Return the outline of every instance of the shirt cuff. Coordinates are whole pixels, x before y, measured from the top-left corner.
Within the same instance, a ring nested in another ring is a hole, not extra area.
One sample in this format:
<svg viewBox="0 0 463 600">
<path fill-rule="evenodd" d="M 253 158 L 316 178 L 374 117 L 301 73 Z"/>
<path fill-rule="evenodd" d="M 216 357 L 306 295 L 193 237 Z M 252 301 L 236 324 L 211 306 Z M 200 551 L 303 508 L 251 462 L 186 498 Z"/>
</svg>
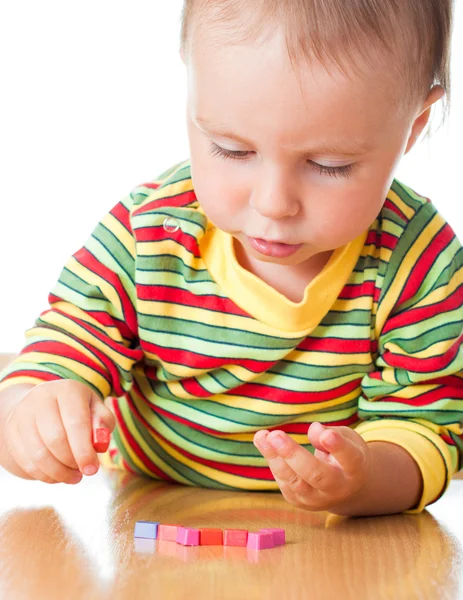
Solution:
<svg viewBox="0 0 463 600">
<path fill-rule="evenodd" d="M 440 498 L 447 488 L 452 477 L 452 461 L 450 452 L 445 442 L 434 432 L 425 426 L 411 421 L 396 419 L 379 419 L 379 420 L 363 422 L 356 426 L 355 430 L 366 442 L 381 441 L 397 444 L 407 450 L 419 466 L 423 480 L 423 492 L 419 503 L 414 507 L 403 512 L 407 514 L 417 514 L 422 512 L 426 506 L 435 502 Z"/>
</svg>

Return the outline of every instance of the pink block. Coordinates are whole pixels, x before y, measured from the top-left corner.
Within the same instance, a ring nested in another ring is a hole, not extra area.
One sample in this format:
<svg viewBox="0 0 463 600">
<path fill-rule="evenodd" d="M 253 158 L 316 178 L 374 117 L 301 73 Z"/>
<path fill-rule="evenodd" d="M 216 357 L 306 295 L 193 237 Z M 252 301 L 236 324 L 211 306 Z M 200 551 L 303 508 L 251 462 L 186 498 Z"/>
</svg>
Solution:
<svg viewBox="0 0 463 600">
<path fill-rule="evenodd" d="M 158 528 L 157 539 L 160 540 L 176 542 L 177 540 L 178 525 L 170 525 L 160 524 Z"/>
<path fill-rule="evenodd" d="M 284 529 L 276 528 L 264 528 L 266 529 L 262 529 L 258 532 L 263 533 L 272 533 L 273 535 L 274 545 L 284 545 L 286 540 L 285 539 L 285 531 Z"/>
<path fill-rule="evenodd" d="M 260 533 L 253 533 L 249 532 L 248 537 L 247 548 L 255 550 L 269 549 L 274 547 L 274 538 L 272 533 L 258 532 Z"/>
<path fill-rule="evenodd" d="M 224 529 L 224 546 L 231 546 L 246 547 L 247 543 L 248 532 L 247 530 L 233 529 Z"/>
<path fill-rule="evenodd" d="M 199 546 L 199 530 L 197 529 L 182 527 L 178 527 L 177 533 L 176 542 L 184 546 Z"/>
</svg>

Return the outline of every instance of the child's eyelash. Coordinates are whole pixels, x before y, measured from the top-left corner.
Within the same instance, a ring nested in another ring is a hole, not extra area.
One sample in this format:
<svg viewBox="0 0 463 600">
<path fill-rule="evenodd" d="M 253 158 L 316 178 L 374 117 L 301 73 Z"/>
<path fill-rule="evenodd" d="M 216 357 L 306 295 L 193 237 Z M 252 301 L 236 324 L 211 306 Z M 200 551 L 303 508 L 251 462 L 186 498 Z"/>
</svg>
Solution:
<svg viewBox="0 0 463 600">
<path fill-rule="evenodd" d="M 353 164 L 346 165 L 338 167 L 329 167 L 315 162 L 309 161 L 312 166 L 317 169 L 318 172 L 323 175 L 327 175 L 333 177 L 349 177 L 354 167 Z M 231 151 L 223 148 L 214 143 L 210 144 L 210 152 L 213 156 L 217 156 L 228 159 L 243 160 L 252 152 L 244 151 Z"/>
</svg>

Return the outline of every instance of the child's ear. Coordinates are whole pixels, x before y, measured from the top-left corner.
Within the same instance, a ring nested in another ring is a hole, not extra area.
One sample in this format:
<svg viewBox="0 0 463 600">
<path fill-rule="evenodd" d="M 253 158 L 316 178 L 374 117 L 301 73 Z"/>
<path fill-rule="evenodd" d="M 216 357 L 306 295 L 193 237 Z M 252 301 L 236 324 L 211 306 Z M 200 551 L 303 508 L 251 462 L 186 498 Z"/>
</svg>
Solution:
<svg viewBox="0 0 463 600">
<path fill-rule="evenodd" d="M 430 116 L 432 106 L 437 102 L 445 95 L 445 90 L 439 85 L 435 85 L 430 91 L 423 105 L 420 113 L 414 122 L 411 130 L 406 149 L 404 153 L 405 155 L 409 152 L 416 142 L 427 124 Z"/>
</svg>

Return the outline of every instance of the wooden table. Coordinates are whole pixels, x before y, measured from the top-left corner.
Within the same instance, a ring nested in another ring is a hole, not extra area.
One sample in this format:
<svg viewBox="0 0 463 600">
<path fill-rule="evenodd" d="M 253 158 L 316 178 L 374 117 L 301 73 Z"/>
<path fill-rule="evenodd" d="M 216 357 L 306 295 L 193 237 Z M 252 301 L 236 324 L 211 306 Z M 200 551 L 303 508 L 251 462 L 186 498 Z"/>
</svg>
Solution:
<svg viewBox="0 0 463 600">
<path fill-rule="evenodd" d="M 0 599 L 5 600 L 48 600 L 61 599 L 136 600 L 148 598 L 197 600 L 307 599 L 316 600 L 449 599 L 463 598 L 463 481 L 454 479 L 444 497 L 420 515 L 397 515 L 385 517 L 357 518 L 338 517 L 325 512 L 312 513 L 294 509 L 277 493 L 224 492 L 164 484 L 114 471 L 103 471 L 75 486 L 50 485 L 18 479 L 0 469 Z M 134 544 L 133 531 L 136 520 L 152 520 L 183 525 L 257 530 L 264 527 L 285 527 L 287 534 L 287 546 L 251 553 L 243 548 L 206 547 L 187 548 L 169 542 Z"/>
</svg>

